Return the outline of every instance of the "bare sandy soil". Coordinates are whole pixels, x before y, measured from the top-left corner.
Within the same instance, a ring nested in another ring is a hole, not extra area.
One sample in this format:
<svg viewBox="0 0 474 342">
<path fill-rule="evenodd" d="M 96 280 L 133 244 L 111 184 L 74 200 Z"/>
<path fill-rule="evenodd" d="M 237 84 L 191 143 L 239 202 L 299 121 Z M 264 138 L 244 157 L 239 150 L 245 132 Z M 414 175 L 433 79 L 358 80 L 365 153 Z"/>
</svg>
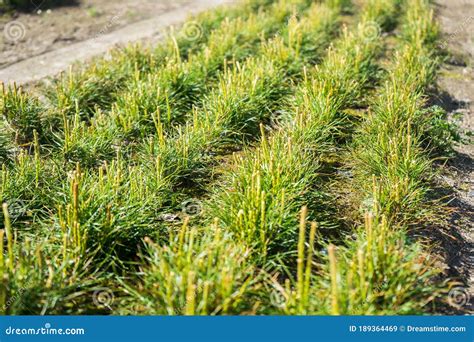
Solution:
<svg viewBox="0 0 474 342">
<path fill-rule="evenodd" d="M 189 2 L 188 0 L 108 0 L 82 0 L 73 5 L 49 9 L 42 6 L 31 13 L 16 13 L 0 16 L 0 68 L 34 56 L 72 44 L 102 34 L 113 31 L 132 23 L 153 17 Z"/>
<path fill-rule="evenodd" d="M 446 48 L 450 55 L 447 62 L 443 66 L 438 84 L 441 91 L 439 98 L 440 103 L 450 114 L 453 120 L 457 120 L 465 133 L 473 132 L 474 126 L 474 0 L 436 0 L 437 14 L 440 21 L 444 39 L 440 48 Z M 451 206 L 456 210 L 452 216 L 451 227 L 449 231 L 445 233 L 445 249 L 450 275 L 458 278 L 463 282 L 465 303 L 462 309 L 469 313 L 474 313 L 474 145 L 471 138 L 466 137 L 466 142 L 456 148 L 457 156 L 449 163 L 441 181 L 444 185 L 453 189 Z M 455 119 L 458 115 L 461 119 Z"/>
</svg>

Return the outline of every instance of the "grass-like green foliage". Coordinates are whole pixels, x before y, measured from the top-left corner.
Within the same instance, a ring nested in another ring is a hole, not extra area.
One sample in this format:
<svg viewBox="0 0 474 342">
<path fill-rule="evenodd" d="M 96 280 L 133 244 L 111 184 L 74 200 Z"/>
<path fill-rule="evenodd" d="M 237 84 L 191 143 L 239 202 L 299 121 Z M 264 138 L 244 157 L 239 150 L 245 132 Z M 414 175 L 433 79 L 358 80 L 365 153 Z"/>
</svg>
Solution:
<svg viewBox="0 0 474 342">
<path fill-rule="evenodd" d="M 308 1 L 304 0 L 250 0 L 235 6 L 221 8 L 193 17 L 188 23 L 176 29 L 157 48 L 134 46 L 112 51 L 110 59 L 97 59 L 87 67 L 65 73 L 39 96 L 23 92 L 16 87 L 3 88 L 0 99 L 1 222 L 0 241 L 0 311 L 5 314 L 41 314 L 98 313 L 188 315 L 251 314 L 419 314 L 438 296 L 440 286 L 432 280 L 437 273 L 427 248 L 407 237 L 413 227 L 430 218 L 437 208 L 428 201 L 433 177 L 433 158 L 446 157 L 459 135 L 440 108 L 426 108 L 426 96 L 440 61 L 434 51 L 437 29 L 427 0 L 366 0 L 352 4 L 349 0 Z M 98 305 L 96 294 L 106 288 L 115 294 L 110 306 Z M 337 170 L 352 170 L 343 191 L 333 191 L 341 185 Z M 394 35 L 395 51 L 386 49 L 386 34 Z M 190 39 L 189 25 L 200 31 Z M 350 208 L 340 211 L 341 203 Z M 184 203 L 194 206 L 194 213 Z"/>
<path fill-rule="evenodd" d="M 3 165 L 9 165 L 12 160 L 11 152 L 14 147 L 11 143 L 11 141 L 9 135 L 3 132 L 1 133 L 0 134 L 0 163 Z"/>
<path fill-rule="evenodd" d="M 234 68 L 227 68 L 220 79 L 218 87 L 205 99 L 202 110 L 195 111 L 192 120 L 186 125 L 181 127 L 173 134 L 166 134 L 160 121 L 156 121 L 157 138 L 152 142 L 151 149 L 152 156 L 146 157 L 154 162 L 158 158 L 165 174 L 175 184 L 193 182 L 199 182 L 199 178 L 205 178 L 206 173 L 203 173 L 215 157 L 227 148 L 235 149 L 245 140 L 249 141 L 260 134 L 260 123 L 269 123 L 272 114 L 282 105 L 284 97 L 288 95 L 289 83 L 286 66 L 290 65 L 290 57 L 296 63 L 302 61 L 300 57 L 294 55 L 294 48 L 280 40 L 271 45 L 271 49 L 277 47 L 278 51 L 267 49 L 263 58 L 251 58 L 244 64 L 236 64 Z M 327 29 L 324 24 L 320 29 Z"/>
<path fill-rule="evenodd" d="M 196 180 L 199 176 L 200 170 L 207 165 L 215 152 L 225 144 L 229 145 L 235 140 L 242 141 L 242 134 L 254 134 L 258 127 L 259 122 L 268 120 L 275 105 L 279 103 L 287 92 L 286 86 L 280 70 L 276 68 L 270 60 L 251 59 L 241 66 L 231 69 L 223 75 L 218 88 L 210 95 L 201 112 L 196 112 L 190 123 L 177 129 L 177 131 L 169 136 L 159 134 L 154 145 L 152 159 L 159 158 L 163 164 L 165 176 L 184 181 L 188 179 Z M 158 132 L 163 132 L 162 125 L 158 123 Z"/>
<path fill-rule="evenodd" d="M 268 13 L 264 12 L 259 15 L 251 15 L 247 19 L 238 18 L 231 21 L 225 20 L 221 26 L 210 34 L 207 47 L 199 53 L 189 56 L 188 60 L 183 62 L 181 57 L 169 59 L 162 70 L 142 78 L 138 74 L 128 85 L 129 90 L 119 98 L 113 109 L 120 124 L 126 125 L 123 129 L 126 134 L 143 134 L 143 130 L 149 129 L 154 127 L 152 116 L 161 116 L 162 122 L 167 124 L 182 123 L 190 117 L 186 116 L 194 106 L 199 104 L 214 78 L 217 82 L 217 75 L 228 60 L 241 61 L 258 50 L 259 42 L 282 26 L 291 11 L 291 6 L 283 7 L 283 2 L 269 9 Z"/>
<path fill-rule="evenodd" d="M 236 243 L 230 234 L 223 232 L 216 223 L 203 230 L 189 227 L 186 220 L 182 228 L 175 232 L 170 231 L 169 242 L 165 247 L 155 243 L 150 240 L 146 240 L 146 252 L 142 257 L 142 266 L 138 275 L 139 284 L 127 284 L 123 290 L 130 296 L 125 297 L 123 305 L 124 313 L 139 314 L 184 315 L 208 315 L 240 313 L 252 309 L 248 296 L 251 289 L 255 284 L 257 280 L 255 268 L 248 260 L 249 251 L 243 246 Z"/>
<path fill-rule="evenodd" d="M 49 206 L 54 205 L 54 201 L 49 195 L 56 191 L 60 185 L 57 183 L 57 177 L 61 175 L 60 171 L 53 163 L 41 161 L 39 156 L 37 148 L 33 155 L 29 155 L 25 151 L 21 151 L 14 159 L 11 163 L 2 165 L 0 191 L 0 197 L 3 203 L 9 204 L 12 216 L 12 222 L 18 225 L 25 220 L 28 221 L 34 217 L 38 212 Z"/>
<path fill-rule="evenodd" d="M 352 34 L 346 30 L 343 37 L 329 51 L 323 63 L 311 70 L 295 95 L 294 104 L 290 110 L 294 115 L 269 139 L 262 139 L 261 145 L 245 154 L 236 156 L 234 166 L 224 178 L 224 185 L 216 190 L 215 199 L 210 203 L 213 209 L 210 215 L 220 219 L 224 227 L 232 231 L 245 243 L 255 250 L 256 258 L 264 260 L 268 254 L 272 256 L 292 250 L 295 246 L 296 236 L 294 230 L 298 210 L 307 201 L 319 199 L 310 197 L 310 192 L 315 182 L 321 154 L 327 149 L 333 133 L 337 128 L 340 111 L 352 104 L 361 94 L 374 70 L 373 63 L 378 44 L 377 40 L 366 40 L 364 36 L 365 23 L 361 23 Z M 321 210 L 321 205 L 316 203 L 315 207 Z"/>
<path fill-rule="evenodd" d="M 144 236 L 158 234 L 159 223 L 157 210 L 161 205 L 159 196 L 160 190 L 167 183 L 161 184 L 153 183 L 153 188 L 148 185 L 140 175 L 141 169 L 126 166 L 120 158 L 108 165 L 100 167 L 98 178 L 78 168 L 72 174 L 70 182 L 63 191 L 66 195 L 65 202 L 60 208 L 57 217 L 57 221 L 63 233 L 67 231 L 68 235 L 72 234 L 74 242 L 83 254 L 91 250 L 99 250 L 109 257 L 116 252 L 126 258 L 128 253 L 135 251 L 137 246 Z"/>
<path fill-rule="evenodd" d="M 378 182 L 382 183 L 379 196 L 375 199 L 370 194 L 367 201 L 378 204 L 382 213 L 390 218 L 397 216 L 413 219 L 425 211 L 421 209 L 429 188 L 426 183 L 431 176 L 431 161 L 428 154 L 422 149 L 427 140 L 426 129 L 438 130 L 432 141 L 439 149 L 447 150 L 447 146 L 440 145 L 439 136 L 450 136 L 454 133 L 450 125 L 434 126 L 435 122 L 429 111 L 423 110 L 424 100 L 424 93 L 433 80 L 438 60 L 433 53 L 433 43 L 437 30 L 432 20 L 432 13 L 427 4 L 420 0 L 407 2 L 406 22 L 403 26 L 405 42 L 403 42 L 395 56 L 395 61 L 384 86 L 374 101 L 369 116 L 363 125 L 361 134 L 355 141 L 356 148 L 354 159 L 362 164 L 355 169 L 362 174 L 360 180 L 367 193 L 372 194 L 371 176 L 374 175 Z M 444 144 L 450 144 L 448 139 Z M 398 222 L 402 217 L 397 217 Z"/>
<path fill-rule="evenodd" d="M 68 245 L 68 240 L 66 236 L 63 240 L 55 241 L 54 238 L 43 239 L 36 237 L 23 237 L 19 240 L 18 232 L 13 230 L 7 204 L 3 204 L 3 215 L 5 226 L 0 232 L 0 249 L 6 253 L 0 255 L 0 313 L 7 314 L 26 315 L 79 313 L 90 312 L 97 309 L 91 306 L 91 297 L 83 295 L 88 292 L 93 293 L 94 286 L 98 284 L 98 273 L 90 269 L 89 259 L 77 257 Z"/>
<path fill-rule="evenodd" d="M 429 280 L 439 272 L 419 245 L 408 240 L 407 230 L 421 223 L 421 218 L 430 218 L 427 206 L 427 194 L 430 190 L 429 181 L 432 174 L 432 166 L 428 151 L 424 149 L 423 140 L 427 139 L 424 130 L 433 120 L 423 109 L 425 93 L 435 74 L 437 60 L 432 52 L 437 29 L 432 19 L 432 12 L 427 1 L 421 0 L 405 1 L 406 12 L 401 45 L 396 54 L 385 83 L 379 90 L 373 102 L 368 117 L 361 127 L 361 131 L 354 139 L 355 148 L 351 156 L 355 162 L 355 181 L 362 189 L 361 208 L 367 212 L 363 228 L 357 230 L 357 237 L 353 240 L 347 238 L 348 244 L 338 253 L 333 245 L 328 246 L 328 265 L 326 271 L 326 287 L 331 288 L 331 313 L 338 314 L 400 313 L 407 314 L 418 313 L 441 292 Z"/>
<path fill-rule="evenodd" d="M 48 90 L 47 94 L 53 106 L 60 113 L 57 115 L 75 115 L 76 108 L 80 108 L 81 118 L 87 119 L 95 113 L 96 108 L 100 108 L 104 109 L 110 107 L 117 93 L 124 88 L 135 72 L 144 72 L 148 71 L 164 57 L 159 58 L 160 51 L 153 53 L 147 49 L 139 45 L 132 45 L 122 50 L 112 50 L 111 56 L 111 60 L 101 59 L 94 61 L 92 65 L 76 71 L 71 68 L 68 72 L 62 74 Z"/>
<path fill-rule="evenodd" d="M 394 29 L 396 27 L 398 16 L 393 14 L 398 12 L 400 7 L 403 0 L 370 0 L 365 3 L 366 9 L 364 13 L 363 18 L 366 22 L 370 23 L 366 30 L 366 35 L 371 36 L 376 35 L 382 33 L 382 30 L 386 31 Z"/>
<path fill-rule="evenodd" d="M 56 172 L 53 176 L 68 177 L 61 190 L 47 186 L 45 196 L 55 197 L 55 206 L 48 205 L 53 220 L 46 219 L 41 222 L 39 235 L 51 231 L 45 236 L 51 243 L 63 241 L 63 246 L 77 258 L 86 259 L 90 257 L 90 267 L 108 269 L 115 255 L 123 260 L 132 255 L 142 237 L 149 236 L 162 242 L 167 239 L 159 234 L 163 223 L 159 215 L 163 205 L 177 204 L 173 198 L 173 187 L 178 186 L 187 175 L 187 170 L 194 174 L 200 171 L 192 161 L 202 164 L 202 155 L 208 150 L 202 143 L 209 145 L 210 134 L 220 141 L 219 146 L 226 141 L 242 141 L 242 133 L 250 134 L 258 128 L 258 123 L 269 118 L 274 108 L 269 103 L 277 104 L 287 92 L 287 81 L 283 69 L 275 67 L 271 58 L 252 58 L 241 65 L 236 62 L 219 76 L 218 86 L 200 114 L 195 112 L 194 124 L 184 126 L 181 134 L 179 130 L 171 134 L 164 147 L 160 116 L 152 117 L 158 140 L 144 144 L 149 147 L 152 159 L 136 167 L 125 166 L 125 162 L 114 159 L 111 164 L 102 166 L 98 161 L 121 155 L 119 146 L 111 145 L 110 130 L 106 116 L 99 110 L 89 123 L 84 122 L 79 103 L 75 103 L 75 115 L 69 119 L 70 113 L 63 112 L 64 139 L 60 161 L 68 163 L 78 162 L 87 167 L 100 167 L 98 178 L 96 171 L 68 166 L 69 172 Z M 43 175 L 36 173 L 39 163 L 32 165 L 31 181 Z M 5 190 L 11 192 L 14 185 L 20 184 L 8 176 L 11 187 Z M 40 299 L 42 290 L 40 285 L 38 289 Z M 156 157 L 154 152 L 160 149 L 160 153 Z M 196 157 L 189 156 L 189 149 Z"/>
<path fill-rule="evenodd" d="M 423 121 L 420 125 L 420 132 L 422 132 L 422 145 L 424 149 L 429 151 L 432 156 L 440 157 L 443 158 L 455 156 L 454 146 L 464 141 L 459 125 L 454 121 L 450 121 L 448 118 L 447 112 L 442 108 L 438 106 L 431 106 L 431 107 L 423 109 L 416 115 L 423 118 Z"/>
<path fill-rule="evenodd" d="M 1 85 L 0 104 L 0 114 L 3 118 L 1 128 L 2 134 L 9 134 L 13 135 L 16 143 L 22 145 L 32 143 L 34 139 L 34 130 L 41 135 L 43 128 L 41 117 L 43 112 L 43 108 L 37 99 L 27 94 L 20 88 L 18 88 L 14 85 L 7 88 L 7 90 L 3 84 Z"/>
<path fill-rule="evenodd" d="M 294 279 L 288 279 L 283 286 L 275 279 L 271 279 L 268 286 L 271 291 L 272 303 L 278 313 L 288 314 L 359 315 L 386 314 L 410 314 L 419 313 L 436 296 L 437 290 L 430 280 L 436 272 L 433 266 L 434 261 L 423 255 L 419 245 L 407 245 L 405 241 L 405 232 L 399 229 L 393 230 L 384 217 L 375 217 L 367 212 L 364 224 L 356 230 L 356 238 L 348 239 L 346 246 L 338 248 L 331 243 L 321 252 L 314 251 L 314 242 L 317 237 L 317 226 L 313 223 L 308 235 L 307 230 L 306 212 L 304 208 L 301 214 L 299 231 L 297 272 Z"/>
<path fill-rule="evenodd" d="M 110 119 L 99 110 L 92 120 L 90 125 L 80 119 L 80 115 L 76 114 L 73 120 L 68 120 L 65 116 L 63 122 L 64 130 L 64 136 L 57 139 L 56 144 L 60 149 L 65 162 L 74 164 L 78 162 L 84 167 L 98 167 L 106 161 L 112 160 L 116 155 L 121 146 L 117 144 L 113 144 L 117 141 L 114 130 L 110 128 Z"/>
</svg>

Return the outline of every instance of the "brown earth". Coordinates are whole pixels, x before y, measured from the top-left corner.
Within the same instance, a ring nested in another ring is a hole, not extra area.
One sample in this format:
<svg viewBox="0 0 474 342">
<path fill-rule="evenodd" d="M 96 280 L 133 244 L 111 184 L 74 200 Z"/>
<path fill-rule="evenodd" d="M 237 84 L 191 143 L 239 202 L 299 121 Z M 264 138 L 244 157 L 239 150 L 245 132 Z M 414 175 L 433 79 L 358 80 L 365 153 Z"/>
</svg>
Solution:
<svg viewBox="0 0 474 342">
<path fill-rule="evenodd" d="M 460 282 L 456 290 L 450 293 L 450 302 L 458 309 L 458 313 L 474 313 L 474 146 L 469 135 L 473 133 L 474 123 L 474 0 L 436 0 L 436 6 L 437 16 L 440 23 L 443 38 L 440 48 L 448 50 L 449 56 L 442 68 L 438 82 L 440 93 L 438 99 L 440 105 L 446 109 L 450 115 L 451 119 L 459 123 L 461 129 L 464 133 L 465 142 L 456 147 L 456 157 L 447 164 L 440 177 L 440 184 L 450 190 L 449 196 L 451 200 L 450 205 L 454 210 L 451 219 L 451 224 L 447 231 L 440 233 L 444 236 L 441 243 L 444 247 L 447 266 L 449 275 Z"/>
</svg>

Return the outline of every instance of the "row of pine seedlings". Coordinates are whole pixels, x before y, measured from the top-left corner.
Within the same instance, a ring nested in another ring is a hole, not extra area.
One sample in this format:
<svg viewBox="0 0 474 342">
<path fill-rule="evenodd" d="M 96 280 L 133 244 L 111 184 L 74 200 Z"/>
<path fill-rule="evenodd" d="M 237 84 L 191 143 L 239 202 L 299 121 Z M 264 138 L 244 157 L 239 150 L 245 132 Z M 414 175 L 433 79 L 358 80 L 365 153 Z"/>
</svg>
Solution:
<svg viewBox="0 0 474 342">
<path fill-rule="evenodd" d="M 237 5 L 223 7 L 198 15 L 154 49 L 138 45 L 112 51 L 109 57 L 95 60 L 89 66 L 64 73 L 50 85 L 41 86 L 39 97 L 14 86 L 4 87 L 0 100 L 0 159 L 2 163 L 0 193 L 4 208 L 0 238 L 0 309 L 2 314 L 153 314 L 176 315 L 269 314 L 414 314 L 430 311 L 444 287 L 433 280 L 437 273 L 426 246 L 410 238 L 410 231 L 439 213 L 430 200 L 430 186 L 433 176 L 433 153 L 443 154 L 445 146 L 435 146 L 430 140 L 433 118 L 440 119 L 426 107 L 426 93 L 436 73 L 438 59 L 434 51 L 438 32 L 428 0 L 277 0 L 247 0 Z M 106 306 L 95 297 L 103 291 L 108 295 Z M 346 198 L 342 202 L 338 195 L 343 186 Z M 199 31 L 190 38 L 189 29 Z M 351 175 L 341 181 L 340 173 Z"/>
</svg>

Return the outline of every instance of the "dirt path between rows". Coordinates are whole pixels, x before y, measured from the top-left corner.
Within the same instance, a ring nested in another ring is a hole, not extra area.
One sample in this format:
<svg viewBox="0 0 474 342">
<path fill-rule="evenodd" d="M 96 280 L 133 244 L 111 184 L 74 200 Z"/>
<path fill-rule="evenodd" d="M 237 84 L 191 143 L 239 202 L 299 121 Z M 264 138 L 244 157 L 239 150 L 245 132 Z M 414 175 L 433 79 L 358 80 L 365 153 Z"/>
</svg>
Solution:
<svg viewBox="0 0 474 342">
<path fill-rule="evenodd" d="M 441 92 L 439 102 L 449 113 L 454 121 L 457 113 L 462 115 L 458 122 L 464 132 L 473 132 L 474 126 L 474 0 L 436 0 L 436 9 L 443 36 L 441 47 L 449 50 L 450 56 L 441 71 L 441 76 L 438 83 Z M 474 145 L 468 141 L 461 145 L 456 147 L 457 156 L 448 165 L 447 170 L 442 177 L 443 184 L 454 189 L 452 205 L 455 210 L 451 222 L 452 226 L 447 234 L 446 255 L 450 275 L 460 279 L 463 283 L 450 293 L 450 303 L 457 307 L 461 313 L 474 313 Z"/>
<path fill-rule="evenodd" d="M 188 1 L 179 1 L 179 6 L 168 6 L 151 18 L 133 23 L 113 31 L 115 24 L 114 19 L 119 20 L 120 16 L 114 16 L 102 25 L 102 29 L 85 40 L 57 48 L 39 55 L 30 57 L 0 69 L 0 82 L 7 83 L 15 82 L 19 84 L 25 84 L 37 81 L 49 76 L 53 76 L 68 68 L 73 63 L 79 61 L 83 62 L 95 56 L 106 53 L 112 47 L 142 40 L 154 42 L 160 40 L 163 30 L 171 25 L 179 24 L 191 14 L 196 13 L 221 4 L 228 3 L 228 0 L 190 0 Z"/>
</svg>

